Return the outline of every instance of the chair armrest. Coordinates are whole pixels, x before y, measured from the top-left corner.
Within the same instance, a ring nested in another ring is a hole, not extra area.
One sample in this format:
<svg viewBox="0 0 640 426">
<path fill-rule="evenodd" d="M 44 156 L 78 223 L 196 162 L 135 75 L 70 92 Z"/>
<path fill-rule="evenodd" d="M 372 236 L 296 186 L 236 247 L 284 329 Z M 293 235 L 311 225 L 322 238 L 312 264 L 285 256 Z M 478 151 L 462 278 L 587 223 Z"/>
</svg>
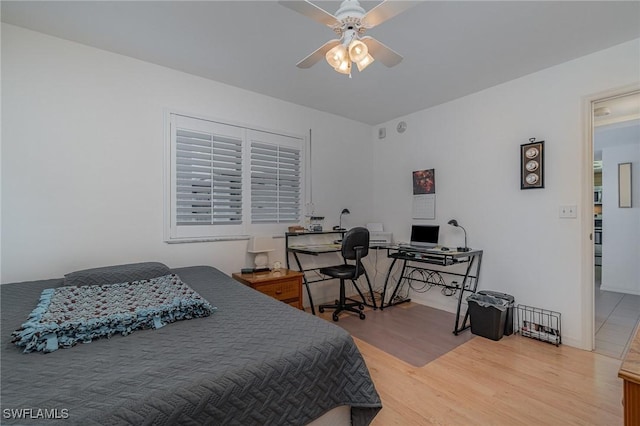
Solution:
<svg viewBox="0 0 640 426">
<path fill-rule="evenodd" d="M 362 273 L 360 270 L 361 267 L 364 268 L 362 264 L 361 263 L 361 258 L 362 258 L 361 254 L 364 248 L 363 246 L 356 246 L 355 245 L 354 250 L 356 254 L 355 264 L 356 268 L 355 274 L 356 280 Z"/>
</svg>

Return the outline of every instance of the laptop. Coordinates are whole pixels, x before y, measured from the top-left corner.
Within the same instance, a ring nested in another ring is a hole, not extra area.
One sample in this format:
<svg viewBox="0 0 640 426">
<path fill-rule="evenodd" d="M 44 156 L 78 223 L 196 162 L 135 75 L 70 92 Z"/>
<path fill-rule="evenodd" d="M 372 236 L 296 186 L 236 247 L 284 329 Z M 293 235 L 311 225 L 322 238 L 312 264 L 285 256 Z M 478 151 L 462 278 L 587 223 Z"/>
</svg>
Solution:
<svg viewBox="0 0 640 426">
<path fill-rule="evenodd" d="M 412 225 L 411 231 L 410 244 L 400 244 L 400 247 L 406 247 L 418 250 L 423 249 L 433 249 L 438 245 L 439 231 L 439 226 L 435 225 Z"/>
</svg>

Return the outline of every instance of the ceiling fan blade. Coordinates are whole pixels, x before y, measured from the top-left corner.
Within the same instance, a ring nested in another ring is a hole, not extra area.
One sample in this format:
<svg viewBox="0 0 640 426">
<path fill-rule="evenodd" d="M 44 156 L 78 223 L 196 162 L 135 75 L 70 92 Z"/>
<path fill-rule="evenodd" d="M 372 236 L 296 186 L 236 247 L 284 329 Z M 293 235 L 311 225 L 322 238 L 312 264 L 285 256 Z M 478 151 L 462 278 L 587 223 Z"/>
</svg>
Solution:
<svg viewBox="0 0 640 426">
<path fill-rule="evenodd" d="M 377 40 L 369 36 L 365 36 L 360 39 L 367 46 L 369 53 L 374 59 L 378 60 L 388 67 L 392 67 L 398 64 L 402 61 L 403 57 L 399 54 Z"/>
<path fill-rule="evenodd" d="M 339 23 L 338 19 L 333 15 L 327 12 L 321 8 L 305 0 L 303 1 L 279 1 L 278 3 L 286 7 L 312 19 L 320 23 L 331 27 Z"/>
<path fill-rule="evenodd" d="M 335 39 L 329 41 L 295 65 L 299 68 L 309 68 L 326 56 L 326 53 L 332 48 L 340 43 L 340 39 Z"/>
<path fill-rule="evenodd" d="M 412 7 L 417 3 L 414 1 L 392 1 L 386 0 L 376 6 L 364 15 L 362 19 L 363 26 L 369 29 L 378 25 Z"/>
</svg>

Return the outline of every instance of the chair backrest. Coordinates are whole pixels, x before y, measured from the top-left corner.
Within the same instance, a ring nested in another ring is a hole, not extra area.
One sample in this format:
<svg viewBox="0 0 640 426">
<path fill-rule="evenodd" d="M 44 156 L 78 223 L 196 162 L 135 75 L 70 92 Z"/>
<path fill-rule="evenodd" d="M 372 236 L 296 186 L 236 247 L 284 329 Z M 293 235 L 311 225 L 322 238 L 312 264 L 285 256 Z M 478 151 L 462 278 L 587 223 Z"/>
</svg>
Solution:
<svg viewBox="0 0 640 426">
<path fill-rule="evenodd" d="M 342 241 L 342 249 L 341 251 L 342 255 L 345 259 L 354 260 L 356 259 L 356 252 L 355 247 L 361 246 L 360 257 L 363 258 L 368 255 L 370 234 L 368 229 L 363 227 L 355 227 L 346 232 Z"/>
</svg>

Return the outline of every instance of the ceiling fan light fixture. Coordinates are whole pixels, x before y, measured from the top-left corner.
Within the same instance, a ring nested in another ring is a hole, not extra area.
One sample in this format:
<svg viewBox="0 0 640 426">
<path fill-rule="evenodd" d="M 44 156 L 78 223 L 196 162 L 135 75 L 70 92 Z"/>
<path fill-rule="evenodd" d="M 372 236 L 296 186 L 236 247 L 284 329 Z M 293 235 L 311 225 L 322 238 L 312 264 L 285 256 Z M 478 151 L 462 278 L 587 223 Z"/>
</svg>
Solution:
<svg viewBox="0 0 640 426">
<path fill-rule="evenodd" d="M 348 57 L 346 59 L 341 62 L 338 66 L 334 68 L 335 70 L 336 71 L 342 74 L 347 74 L 347 75 L 351 74 L 351 62 Z"/>
<path fill-rule="evenodd" d="M 357 62 L 356 63 L 359 72 L 363 71 L 367 66 L 374 62 L 374 58 L 369 54 L 363 58 L 363 59 Z"/>
<path fill-rule="evenodd" d="M 330 66 L 337 69 L 344 62 L 349 60 L 347 50 L 343 44 L 339 44 L 328 51 L 326 55 L 326 59 Z"/>
<path fill-rule="evenodd" d="M 368 48 L 362 41 L 358 40 L 353 40 L 349 45 L 348 52 L 350 57 L 352 61 L 358 63 L 367 57 L 368 53 Z"/>
<path fill-rule="evenodd" d="M 359 70 L 363 70 L 374 61 L 372 55 L 385 66 L 390 67 L 398 65 L 403 59 L 399 54 L 370 36 L 364 36 L 365 31 L 375 27 L 403 12 L 417 2 L 384 0 L 368 11 L 361 6 L 358 0 L 342 0 L 340 7 L 334 15 L 326 11 L 309 0 L 286 1 L 280 0 L 280 4 L 332 29 L 338 37 L 327 42 L 295 65 L 299 68 L 309 68 L 319 61 L 324 56 L 328 64 L 338 72 L 350 75 L 351 62 L 355 62 Z M 350 62 L 345 65 L 344 61 Z"/>
</svg>

